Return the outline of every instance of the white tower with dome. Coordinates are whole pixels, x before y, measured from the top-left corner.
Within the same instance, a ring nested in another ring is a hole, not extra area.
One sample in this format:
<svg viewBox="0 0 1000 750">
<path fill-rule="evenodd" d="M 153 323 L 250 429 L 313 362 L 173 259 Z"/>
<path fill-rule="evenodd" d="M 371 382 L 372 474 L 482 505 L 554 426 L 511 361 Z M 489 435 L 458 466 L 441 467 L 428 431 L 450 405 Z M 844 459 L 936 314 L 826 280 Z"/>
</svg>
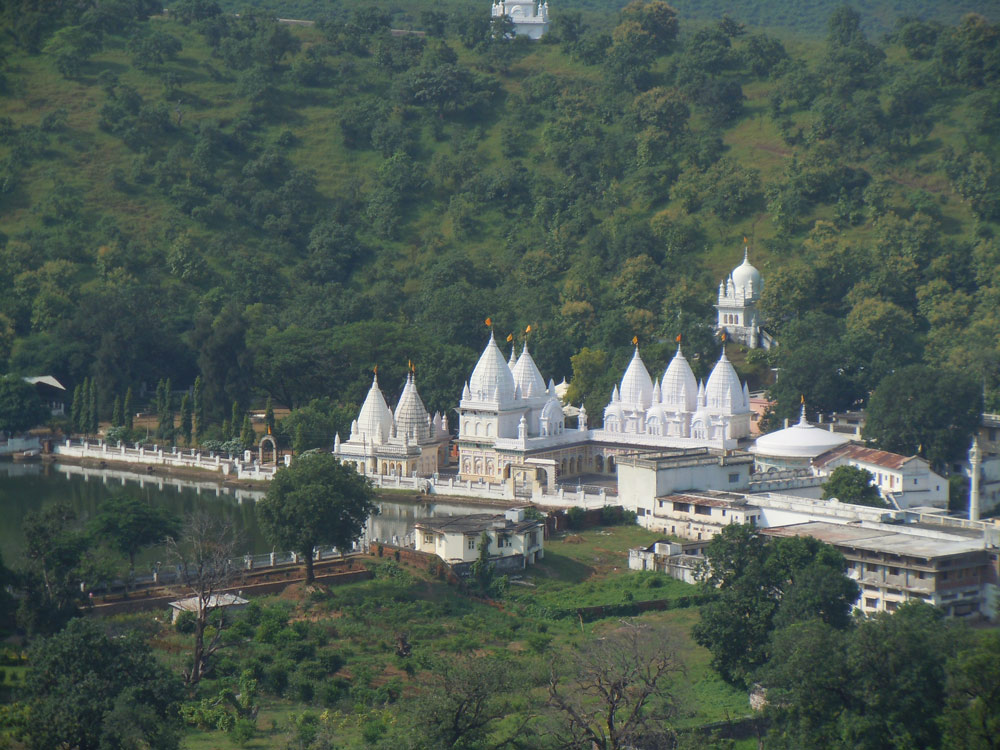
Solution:
<svg viewBox="0 0 1000 750">
<path fill-rule="evenodd" d="M 718 312 L 718 329 L 725 332 L 730 339 L 743 344 L 750 348 L 770 348 L 772 339 L 761 330 L 762 322 L 758 310 L 758 305 L 763 287 L 763 282 L 759 270 L 750 263 L 748 257 L 748 247 L 745 245 L 745 255 L 742 263 L 731 272 L 729 278 L 720 283 L 716 308 Z"/>
</svg>

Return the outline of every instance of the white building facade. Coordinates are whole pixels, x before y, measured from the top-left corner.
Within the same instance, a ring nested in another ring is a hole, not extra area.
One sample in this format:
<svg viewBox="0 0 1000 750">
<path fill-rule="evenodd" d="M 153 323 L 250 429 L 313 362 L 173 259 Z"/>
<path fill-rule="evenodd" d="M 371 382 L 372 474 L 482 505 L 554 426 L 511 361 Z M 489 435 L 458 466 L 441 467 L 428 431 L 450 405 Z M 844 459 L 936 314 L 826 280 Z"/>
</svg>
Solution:
<svg viewBox="0 0 1000 750">
<path fill-rule="evenodd" d="M 872 474 L 874 483 L 882 497 L 895 507 L 901 509 L 928 506 L 946 508 L 948 503 L 948 481 L 931 469 L 929 462 L 917 456 L 906 456 L 853 444 L 847 444 L 821 454 L 812 461 L 814 473 L 821 476 L 827 476 L 840 466 L 847 465 L 866 470 Z"/>
<path fill-rule="evenodd" d="M 538 2 L 522 2 L 515 0 L 499 0 L 492 5 L 492 17 L 496 18 L 506 16 L 510 18 L 514 25 L 516 37 L 525 37 L 536 40 L 541 38 L 546 32 L 549 24 L 548 3 L 544 1 Z"/>
<path fill-rule="evenodd" d="M 758 305 L 763 287 L 762 275 L 748 260 L 748 248 L 746 248 L 743 263 L 733 270 L 728 278 L 720 283 L 716 307 L 718 314 L 718 329 L 725 332 L 729 338 L 739 342 L 750 348 L 770 348 L 774 341 L 762 328 L 762 320 L 758 310 Z"/>
</svg>

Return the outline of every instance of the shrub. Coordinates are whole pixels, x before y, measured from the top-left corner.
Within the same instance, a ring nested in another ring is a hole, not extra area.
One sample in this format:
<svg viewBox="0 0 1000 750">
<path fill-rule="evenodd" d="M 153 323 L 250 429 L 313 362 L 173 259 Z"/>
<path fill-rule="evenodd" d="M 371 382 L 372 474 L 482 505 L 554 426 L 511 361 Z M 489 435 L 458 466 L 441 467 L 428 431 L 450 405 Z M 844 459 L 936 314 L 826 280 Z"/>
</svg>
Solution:
<svg viewBox="0 0 1000 750">
<path fill-rule="evenodd" d="M 254 737 L 256 733 L 256 727 L 255 722 L 249 719 L 237 719 L 233 724 L 229 731 L 230 736 L 236 744 L 242 747 L 247 745 Z"/>
<path fill-rule="evenodd" d="M 582 507 L 574 506 L 567 511 L 567 516 L 568 524 L 571 529 L 578 529 L 583 527 L 585 516 L 585 511 Z"/>
<path fill-rule="evenodd" d="M 186 634 L 190 634 L 194 633 L 196 626 L 196 617 L 194 613 L 186 611 L 179 614 L 175 622 L 175 628 L 179 633 Z"/>
</svg>

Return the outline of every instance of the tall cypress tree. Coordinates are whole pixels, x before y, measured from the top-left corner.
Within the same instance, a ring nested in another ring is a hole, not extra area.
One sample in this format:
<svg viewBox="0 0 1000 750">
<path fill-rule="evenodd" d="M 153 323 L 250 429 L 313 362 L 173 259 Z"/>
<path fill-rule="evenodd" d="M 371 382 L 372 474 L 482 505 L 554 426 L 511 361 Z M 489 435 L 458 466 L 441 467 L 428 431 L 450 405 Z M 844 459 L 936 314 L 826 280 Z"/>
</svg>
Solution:
<svg viewBox="0 0 1000 750">
<path fill-rule="evenodd" d="M 80 432 L 79 427 L 81 420 L 80 413 L 83 406 L 83 385 L 78 383 L 74 389 L 70 415 L 71 429 L 75 432 Z"/>
<path fill-rule="evenodd" d="M 87 433 L 97 435 L 99 430 L 99 421 L 97 396 L 96 379 L 91 379 L 90 382 L 88 402 L 88 416 Z"/>
<path fill-rule="evenodd" d="M 240 439 L 245 449 L 253 446 L 255 442 L 255 431 L 254 431 L 250 415 L 246 414 L 244 418 L 240 435 Z"/>
<path fill-rule="evenodd" d="M 272 400 L 269 395 L 266 402 L 265 417 L 265 424 L 269 433 L 273 433 L 275 430 L 275 417 L 272 405 Z"/>
<path fill-rule="evenodd" d="M 112 420 L 112 427 L 119 427 L 123 425 L 122 410 L 122 405 L 120 396 L 116 395 L 113 403 Z"/>
<path fill-rule="evenodd" d="M 129 387 L 126 392 L 123 409 L 124 425 L 129 431 L 132 431 L 134 422 L 133 401 L 133 395 L 131 387 Z"/>
<path fill-rule="evenodd" d="M 194 383 L 192 411 L 194 435 L 197 442 L 200 438 L 204 431 L 204 415 L 202 385 L 202 377 L 198 375 Z"/>
<path fill-rule="evenodd" d="M 237 438 L 242 420 L 242 413 L 238 401 L 234 400 L 232 404 L 231 417 L 229 421 L 230 429 L 230 433 L 227 437 L 227 439 Z"/>
<path fill-rule="evenodd" d="M 191 402 L 187 393 L 181 398 L 180 411 L 180 429 L 181 435 L 185 441 L 185 445 L 190 446 L 192 437 L 192 415 Z"/>
</svg>

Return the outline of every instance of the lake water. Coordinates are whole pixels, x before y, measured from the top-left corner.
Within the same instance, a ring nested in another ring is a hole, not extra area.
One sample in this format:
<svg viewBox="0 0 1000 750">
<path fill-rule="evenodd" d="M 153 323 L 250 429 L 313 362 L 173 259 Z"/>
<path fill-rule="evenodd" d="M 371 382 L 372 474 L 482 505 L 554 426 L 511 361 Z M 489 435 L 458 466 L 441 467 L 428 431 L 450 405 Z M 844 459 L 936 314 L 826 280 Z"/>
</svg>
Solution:
<svg viewBox="0 0 1000 750">
<path fill-rule="evenodd" d="M 260 554 L 272 551 L 257 525 L 254 497 L 260 497 L 263 493 L 244 491 L 228 491 L 209 482 L 197 483 L 160 476 L 152 477 L 132 472 L 92 469 L 69 465 L 42 463 L 0 463 L 0 511 L 4 520 L 0 527 L 0 551 L 6 564 L 11 565 L 18 559 L 23 548 L 22 522 L 26 514 L 60 502 L 69 504 L 83 522 L 97 513 L 102 502 L 113 495 L 126 493 L 160 505 L 180 517 L 199 508 L 207 509 L 213 515 L 227 519 L 240 531 L 246 546 L 245 552 Z M 402 502 L 397 499 L 379 498 L 380 514 L 371 519 L 369 537 L 385 541 L 401 540 L 412 531 L 415 520 L 436 516 L 491 512 L 483 505 L 452 502 Z M 162 550 L 152 549 L 142 556 L 141 562 L 144 566 L 162 557 Z"/>
</svg>

